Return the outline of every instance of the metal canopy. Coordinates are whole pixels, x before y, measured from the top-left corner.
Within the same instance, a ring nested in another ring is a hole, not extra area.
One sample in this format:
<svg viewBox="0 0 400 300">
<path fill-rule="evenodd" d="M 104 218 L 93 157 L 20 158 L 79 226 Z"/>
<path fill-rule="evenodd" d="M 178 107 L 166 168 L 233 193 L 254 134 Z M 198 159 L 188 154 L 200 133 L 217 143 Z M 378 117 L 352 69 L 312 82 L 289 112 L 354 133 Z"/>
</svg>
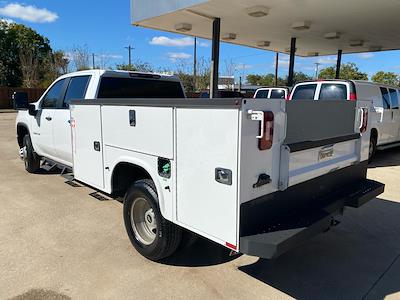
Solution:
<svg viewBox="0 0 400 300">
<path fill-rule="evenodd" d="M 226 42 L 279 52 L 289 53 L 291 38 L 297 38 L 296 49 L 296 56 L 336 55 L 340 49 L 344 53 L 355 53 L 373 51 L 400 49 L 400 0 L 338 0 L 334 1 L 324 0 L 151 0 L 131 0 L 132 18 L 132 23 L 139 26 L 211 39 L 212 35 L 212 19 L 221 18 L 221 40 Z M 257 18 L 249 14 L 264 15 Z"/>
</svg>

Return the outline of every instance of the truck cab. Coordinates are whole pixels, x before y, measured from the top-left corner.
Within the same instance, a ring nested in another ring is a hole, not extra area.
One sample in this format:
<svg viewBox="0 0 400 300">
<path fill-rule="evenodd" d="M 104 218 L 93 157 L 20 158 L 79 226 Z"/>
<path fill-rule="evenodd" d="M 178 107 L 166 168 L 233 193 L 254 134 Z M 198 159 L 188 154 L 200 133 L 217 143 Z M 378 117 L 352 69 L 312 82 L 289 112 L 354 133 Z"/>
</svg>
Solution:
<svg viewBox="0 0 400 300">
<path fill-rule="evenodd" d="M 31 104 L 29 110 L 20 110 L 17 117 L 17 133 L 18 143 L 21 149 L 24 147 L 23 140 L 25 135 L 29 135 L 34 150 L 37 156 L 49 159 L 61 165 L 72 167 L 72 152 L 71 135 L 70 112 L 69 107 L 71 100 L 79 100 L 103 98 L 107 99 L 114 98 L 181 98 L 185 97 L 182 85 L 177 77 L 168 75 L 121 71 L 87 70 L 67 74 L 60 77 L 53 82 L 36 103 Z"/>
</svg>

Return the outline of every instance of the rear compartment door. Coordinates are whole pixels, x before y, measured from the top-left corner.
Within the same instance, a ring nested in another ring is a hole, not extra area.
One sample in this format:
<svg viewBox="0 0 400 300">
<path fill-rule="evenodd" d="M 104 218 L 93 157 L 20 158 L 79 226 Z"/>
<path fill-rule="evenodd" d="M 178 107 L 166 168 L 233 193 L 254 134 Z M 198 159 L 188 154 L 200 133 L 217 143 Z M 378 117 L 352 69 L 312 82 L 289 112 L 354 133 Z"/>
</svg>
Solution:
<svg viewBox="0 0 400 300">
<path fill-rule="evenodd" d="M 237 245 L 237 208 L 238 138 L 239 116 L 238 109 L 194 108 L 176 108 L 176 115 L 177 187 L 177 221 L 183 226 L 201 234 L 219 243 L 234 249 Z"/>
</svg>

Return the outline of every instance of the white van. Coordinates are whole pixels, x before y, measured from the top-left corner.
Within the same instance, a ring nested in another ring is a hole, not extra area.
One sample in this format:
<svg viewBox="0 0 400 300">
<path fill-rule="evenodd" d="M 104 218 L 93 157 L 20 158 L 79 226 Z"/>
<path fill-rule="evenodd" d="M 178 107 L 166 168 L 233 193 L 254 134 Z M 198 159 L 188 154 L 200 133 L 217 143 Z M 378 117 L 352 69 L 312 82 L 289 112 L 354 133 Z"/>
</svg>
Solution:
<svg viewBox="0 0 400 300">
<path fill-rule="evenodd" d="M 400 112 L 399 108 L 400 88 L 366 81 L 348 80 L 323 80 L 319 81 L 310 81 L 299 83 L 295 85 L 288 100 L 334 100 L 343 99 L 353 101 L 358 99 L 363 100 L 371 100 L 373 104 L 374 108 L 372 119 L 370 150 L 370 159 L 373 157 L 377 149 L 381 150 L 396 146 L 400 146 Z"/>
<path fill-rule="evenodd" d="M 285 87 L 264 87 L 266 88 L 261 88 L 257 89 L 255 93 L 253 98 L 275 99 L 287 99 L 289 93 L 289 89 Z"/>
</svg>

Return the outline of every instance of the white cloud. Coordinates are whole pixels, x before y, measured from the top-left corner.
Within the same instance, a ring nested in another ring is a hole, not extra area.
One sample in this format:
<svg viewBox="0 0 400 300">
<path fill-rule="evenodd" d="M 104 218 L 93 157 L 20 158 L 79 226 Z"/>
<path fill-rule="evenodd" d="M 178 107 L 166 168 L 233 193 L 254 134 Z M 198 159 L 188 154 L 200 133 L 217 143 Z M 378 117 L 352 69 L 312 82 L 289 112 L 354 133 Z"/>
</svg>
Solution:
<svg viewBox="0 0 400 300">
<path fill-rule="evenodd" d="M 8 24 L 16 23 L 15 22 L 15 21 L 11 19 L 5 18 L 0 18 L 0 21 L 2 21 Z"/>
<path fill-rule="evenodd" d="M 318 63 L 323 64 L 335 64 L 337 60 L 337 58 L 332 56 L 328 56 L 326 57 L 322 57 L 317 60 Z"/>
<path fill-rule="evenodd" d="M 201 47 L 209 47 L 210 46 L 209 43 L 205 42 L 197 42 L 197 45 Z"/>
<path fill-rule="evenodd" d="M 255 66 L 249 64 L 239 63 L 241 64 L 237 64 L 236 69 L 241 70 L 246 70 L 251 69 Z"/>
<path fill-rule="evenodd" d="M 151 45 L 165 46 L 174 47 L 182 47 L 193 46 L 194 42 L 194 39 L 190 37 L 176 38 L 171 38 L 163 36 L 156 36 L 155 38 L 154 36 L 150 42 Z"/>
<path fill-rule="evenodd" d="M 114 54 L 94 54 L 97 56 L 101 58 L 108 59 L 122 59 L 123 57 L 122 55 Z"/>
<path fill-rule="evenodd" d="M 362 59 L 368 59 L 374 57 L 374 55 L 375 54 L 371 53 L 365 52 L 367 53 L 362 53 L 358 54 L 358 57 Z"/>
<path fill-rule="evenodd" d="M 0 15 L 8 17 L 16 18 L 35 23 L 50 23 L 55 21 L 58 19 L 58 15 L 55 13 L 50 11 L 45 8 L 38 8 L 34 6 L 30 5 L 22 5 L 18 3 L 12 3 L 0 8 Z"/>
<path fill-rule="evenodd" d="M 180 52 L 171 52 L 167 54 L 169 55 L 168 56 L 170 60 L 174 62 L 179 59 L 188 59 L 192 57 L 192 55 L 186 53 Z"/>
</svg>

